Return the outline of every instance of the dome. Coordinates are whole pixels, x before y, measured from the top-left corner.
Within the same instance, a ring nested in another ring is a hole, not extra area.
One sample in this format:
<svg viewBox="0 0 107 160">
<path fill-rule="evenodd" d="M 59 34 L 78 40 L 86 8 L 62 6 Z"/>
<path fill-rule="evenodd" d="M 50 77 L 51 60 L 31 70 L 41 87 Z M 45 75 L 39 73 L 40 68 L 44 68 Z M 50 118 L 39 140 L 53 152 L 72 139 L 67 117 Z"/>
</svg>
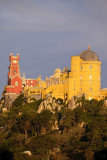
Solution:
<svg viewBox="0 0 107 160">
<path fill-rule="evenodd" d="M 54 74 L 61 73 L 61 69 L 60 68 L 56 68 L 58 69 L 55 69 Z"/>
<path fill-rule="evenodd" d="M 60 68 L 56 68 L 58 69 L 55 69 L 54 74 L 55 77 L 60 77 L 61 73 L 61 69 Z"/>
<path fill-rule="evenodd" d="M 66 66 L 63 70 L 63 72 L 70 72 L 70 69 L 67 67 Z"/>
<path fill-rule="evenodd" d="M 85 61 L 99 61 L 99 59 L 98 55 L 94 52 L 90 50 L 90 47 L 88 47 L 88 50 L 84 50 L 80 55 L 80 58 Z"/>
</svg>

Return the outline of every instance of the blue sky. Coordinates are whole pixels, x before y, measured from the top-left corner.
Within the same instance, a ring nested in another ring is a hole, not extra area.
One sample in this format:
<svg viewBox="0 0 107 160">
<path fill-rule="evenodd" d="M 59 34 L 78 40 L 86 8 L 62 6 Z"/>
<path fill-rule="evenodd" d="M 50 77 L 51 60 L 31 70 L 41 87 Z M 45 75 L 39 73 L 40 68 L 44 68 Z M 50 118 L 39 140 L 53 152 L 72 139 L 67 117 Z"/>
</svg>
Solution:
<svg viewBox="0 0 107 160">
<path fill-rule="evenodd" d="M 70 62 L 71 56 L 75 55 L 79 55 L 82 51 L 88 48 L 88 44 L 90 43 L 91 49 L 97 53 L 102 63 L 102 87 L 107 87 L 107 76 L 106 72 L 107 66 L 107 29 L 107 0 L 44 0 L 0 0 L 0 63 L 0 93 L 2 93 L 4 85 L 8 84 L 7 83 L 7 77 L 9 62 L 9 54 L 12 52 L 15 56 L 18 52 L 20 55 L 20 68 L 21 76 L 25 71 L 26 78 L 37 78 L 41 74 L 43 79 L 45 79 L 45 76 L 49 76 L 53 74 L 53 73 L 56 68 L 60 68 L 62 69 L 66 66 L 70 67 Z"/>
</svg>

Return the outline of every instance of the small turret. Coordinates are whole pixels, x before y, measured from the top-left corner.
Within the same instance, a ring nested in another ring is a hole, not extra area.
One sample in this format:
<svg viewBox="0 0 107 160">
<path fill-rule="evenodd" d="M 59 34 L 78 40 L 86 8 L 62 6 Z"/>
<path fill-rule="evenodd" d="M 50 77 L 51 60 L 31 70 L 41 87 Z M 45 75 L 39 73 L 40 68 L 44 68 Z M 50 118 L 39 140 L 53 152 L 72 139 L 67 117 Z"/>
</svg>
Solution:
<svg viewBox="0 0 107 160">
<path fill-rule="evenodd" d="M 88 50 L 90 50 L 91 46 L 90 48 L 90 43 L 88 46 Z"/>
</svg>

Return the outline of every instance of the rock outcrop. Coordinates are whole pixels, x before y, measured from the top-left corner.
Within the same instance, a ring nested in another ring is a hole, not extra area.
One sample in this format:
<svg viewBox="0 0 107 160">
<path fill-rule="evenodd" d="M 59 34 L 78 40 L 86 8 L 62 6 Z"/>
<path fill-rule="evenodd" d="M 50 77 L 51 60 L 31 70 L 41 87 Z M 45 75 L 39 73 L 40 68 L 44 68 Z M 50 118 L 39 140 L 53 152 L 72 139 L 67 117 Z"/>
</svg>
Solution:
<svg viewBox="0 0 107 160">
<path fill-rule="evenodd" d="M 41 102 L 41 103 L 38 109 L 38 113 L 39 113 L 44 109 L 49 110 L 53 113 L 55 112 L 55 108 L 57 110 L 60 110 L 63 106 L 64 105 L 60 104 L 60 101 L 59 101 L 54 98 L 51 98 L 53 97 L 49 94 L 48 94 L 45 100 Z"/>
</svg>

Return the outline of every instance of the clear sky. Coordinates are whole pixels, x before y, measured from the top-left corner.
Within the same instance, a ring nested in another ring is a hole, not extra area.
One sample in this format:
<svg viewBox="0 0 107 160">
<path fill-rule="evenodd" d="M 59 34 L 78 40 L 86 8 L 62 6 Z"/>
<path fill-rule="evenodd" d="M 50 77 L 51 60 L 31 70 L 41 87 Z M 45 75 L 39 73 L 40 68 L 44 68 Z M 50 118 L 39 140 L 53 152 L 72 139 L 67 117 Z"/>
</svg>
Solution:
<svg viewBox="0 0 107 160">
<path fill-rule="evenodd" d="M 79 55 L 82 51 L 88 48 L 88 44 L 90 43 L 91 49 L 97 53 L 102 63 L 102 87 L 107 87 L 107 24 L 107 0 L 0 0 L 0 94 L 2 93 L 4 85 L 8 84 L 7 83 L 7 77 L 9 62 L 9 56 L 11 52 L 15 55 L 18 53 L 20 54 L 20 68 L 21 76 L 25 71 L 26 78 L 37 78 L 41 74 L 43 79 L 45 79 L 45 76 L 49 76 L 53 74 L 53 73 L 56 68 L 60 68 L 62 69 L 67 66 L 70 67 L 70 62 L 71 56 L 75 55 Z"/>
</svg>

